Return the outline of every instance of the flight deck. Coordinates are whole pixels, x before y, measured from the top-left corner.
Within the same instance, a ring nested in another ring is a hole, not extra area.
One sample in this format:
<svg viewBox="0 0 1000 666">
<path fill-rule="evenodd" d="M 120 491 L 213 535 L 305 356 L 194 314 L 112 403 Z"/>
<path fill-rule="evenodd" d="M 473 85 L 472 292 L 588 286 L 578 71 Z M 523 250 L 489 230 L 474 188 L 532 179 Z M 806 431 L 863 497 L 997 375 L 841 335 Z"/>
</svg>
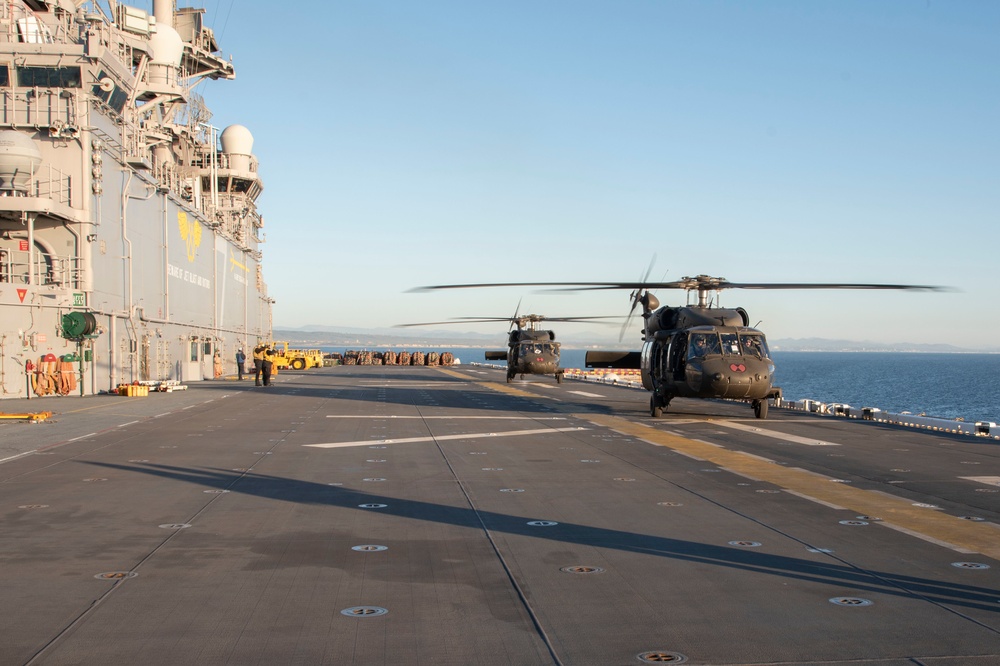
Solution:
<svg viewBox="0 0 1000 666">
<path fill-rule="evenodd" d="M 1000 663 L 1000 444 L 992 440 L 776 409 L 760 420 L 742 403 L 675 398 L 661 419 L 650 418 L 646 391 L 539 376 L 506 384 L 504 370 L 465 366 L 444 368 L 343 366 L 279 374 L 270 388 L 235 381 L 200 382 L 174 393 L 3 401 L 3 412 L 53 411 L 45 421 L 0 420 L 0 492 L 4 602 L 0 607 L 0 664 L 247 664 L 622 665 L 647 663 L 947 665 Z"/>
</svg>

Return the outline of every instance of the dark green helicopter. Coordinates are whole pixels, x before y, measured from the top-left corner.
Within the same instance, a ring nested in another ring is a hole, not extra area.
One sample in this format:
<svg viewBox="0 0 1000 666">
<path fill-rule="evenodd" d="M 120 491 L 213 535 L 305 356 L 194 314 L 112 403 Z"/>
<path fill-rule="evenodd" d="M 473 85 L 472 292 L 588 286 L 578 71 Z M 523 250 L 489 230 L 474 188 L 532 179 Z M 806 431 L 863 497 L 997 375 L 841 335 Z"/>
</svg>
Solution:
<svg viewBox="0 0 1000 666">
<path fill-rule="evenodd" d="M 560 343 L 555 341 L 555 331 L 538 329 L 537 325 L 543 321 L 554 322 L 579 322 L 600 319 L 622 319 L 616 316 L 568 317 L 551 318 L 534 314 L 519 315 L 516 310 L 513 317 L 460 317 L 447 321 L 398 325 L 402 327 L 483 322 L 510 322 L 507 351 L 485 351 L 485 360 L 507 360 L 506 382 L 510 383 L 518 374 L 522 380 L 527 374 L 546 375 L 554 375 L 557 383 L 562 383 L 564 370 L 560 366 Z"/>
<path fill-rule="evenodd" d="M 781 397 L 781 389 L 773 384 L 775 367 L 763 332 L 751 326 L 748 313 L 742 308 L 721 308 L 710 302 L 710 294 L 725 289 L 868 289 L 942 291 L 947 289 L 933 286 L 836 283 L 735 283 L 723 278 L 701 275 L 668 282 L 570 282 L 445 285 L 419 288 L 423 290 L 505 286 L 516 287 L 536 286 L 551 287 L 572 291 L 630 289 L 632 306 L 629 317 L 622 329 L 623 336 L 638 305 L 642 304 L 643 342 L 641 351 L 587 351 L 586 366 L 593 368 L 640 369 L 643 387 L 652 392 L 649 413 L 655 418 L 660 417 L 674 397 L 740 400 L 750 402 L 757 418 L 763 419 L 767 416 L 769 400 Z M 662 306 L 650 289 L 684 289 L 688 294 L 688 304 L 683 306 Z M 697 303 L 691 304 L 691 293 L 697 293 Z"/>
</svg>

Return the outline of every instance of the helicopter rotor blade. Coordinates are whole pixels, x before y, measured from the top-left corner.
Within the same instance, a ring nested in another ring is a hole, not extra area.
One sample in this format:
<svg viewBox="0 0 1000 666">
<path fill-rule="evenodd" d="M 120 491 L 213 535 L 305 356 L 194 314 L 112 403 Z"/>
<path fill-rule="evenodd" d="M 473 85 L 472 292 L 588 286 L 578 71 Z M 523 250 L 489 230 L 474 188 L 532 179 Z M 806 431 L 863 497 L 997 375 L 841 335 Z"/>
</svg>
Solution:
<svg viewBox="0 0 1000 666">
<path fill-rule="evenodd" d="M 522 304 L 523 297 L 518 301 L 513 318 L 511 318 L 511 322 L 509 326 L 508 331 L 512 330 L 516 323 L 520 329 L 521 323 L 520 325 L 519 313 L 521 302 Z"/>
<path fill-rule="evenodd" d="M 700 290 L 718 290 L 734 288 L 750 289 L 851 289 L 902 290 L 929 291 L 940 292 L 955 291 L 950 287 L 931 285 L 917 285 L 866 283 L 741 283 L 731 282 L 722 278 L 708 278 L 708 276 L 700 276 L 695 278 L 683 278 L 679 280 L 660 282 L 586 282 L 488 283 L 470 284 L 436 285 L 416 288 L 410 291 L 429 291 L 470 288 L 517 287 L 557 287 L 551 291 L 580 291 L 625 289 L 636 290 L 671 289 Z"/>
<path fill-rule="evenodd" d="M 480 323 L 503 322 L 509 321 L 508 317 L 500 318 L 473 318 L 459 318 L 462 320 L 454 320 L 430 322 L 399 324 L 392 326 L 395 327 L 413 327 L 435 325 L 450 325 L 468 323 Z"/>
<path fill-rule="evenodd" d="M 619 336 L 619 342 L 623 341 L 626 332 L 630 326 L 633 320 L 635 311 L 637 306 L 642 300 L 642 289 L 635 289 L 630 293 L 631 306 L 628 314 L 621 328 Z"/>
</svg>

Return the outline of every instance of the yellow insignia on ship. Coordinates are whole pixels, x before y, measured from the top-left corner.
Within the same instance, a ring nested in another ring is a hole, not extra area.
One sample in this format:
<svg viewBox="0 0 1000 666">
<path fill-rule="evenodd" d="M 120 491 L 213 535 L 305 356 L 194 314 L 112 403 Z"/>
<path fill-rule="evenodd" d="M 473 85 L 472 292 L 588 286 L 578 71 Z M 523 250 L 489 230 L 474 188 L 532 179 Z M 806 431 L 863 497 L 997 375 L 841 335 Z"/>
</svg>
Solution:
<svg viewBox="0 0 1000 666">
<path fill-rule="evenodd" d="M 178 211 L 178 223 L 181 239 L 185 241 L 188 260 L 193 262 L 195 258 L 198 246 L 200 245 L 202 233 L 201 225 L 196 221 L 189 221 L 185 211 Z"/>
</svg>

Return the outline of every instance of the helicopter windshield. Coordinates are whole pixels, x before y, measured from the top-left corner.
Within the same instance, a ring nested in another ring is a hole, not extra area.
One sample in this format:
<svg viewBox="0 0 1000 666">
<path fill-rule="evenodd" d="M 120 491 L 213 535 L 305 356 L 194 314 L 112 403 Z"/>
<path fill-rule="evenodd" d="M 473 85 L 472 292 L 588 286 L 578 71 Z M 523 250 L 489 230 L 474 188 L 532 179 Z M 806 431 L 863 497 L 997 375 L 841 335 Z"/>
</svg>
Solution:
<svg viewBox="0 0 1000 666">
<path fill-rule="evenodd" d="M 719 337 L 715 332 L 693 333 L 690 336 L 690 341 L 688 349 L 688 358 L 690 359 L 712 354 L 720 354 L 721 352 Z"/>
<path fill-rule="evenodd" d="M 742 352 L 745 356 L 760 358 L 769 358 L 769 351 L 763 335 L 756 333 L 741 333 L 740 337 Z"/>
<path fill-rule="evenodd" d="M 722 353 L 725 355 L 740 355 L 740 346 L 738 336 L 736 333 L 721 333 L 722 349 Z"/>
<path fill-rule="evenodd" d="M 543 353 L 558 356 L 559 352 L 559 347 L 558 343 L 535 343 L 533 344 L 522 344 L 519 351 L 521 356 L 532 354 L 538 355 Z"/>
</svg>

